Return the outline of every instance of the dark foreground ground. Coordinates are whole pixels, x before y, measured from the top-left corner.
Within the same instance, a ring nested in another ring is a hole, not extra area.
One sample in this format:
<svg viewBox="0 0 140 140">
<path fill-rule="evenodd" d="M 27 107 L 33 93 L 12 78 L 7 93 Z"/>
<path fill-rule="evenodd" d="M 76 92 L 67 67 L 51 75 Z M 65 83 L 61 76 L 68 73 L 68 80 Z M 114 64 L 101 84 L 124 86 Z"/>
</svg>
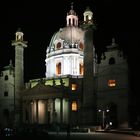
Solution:
<svg viewBox="0 0 140 140">
<path fill-rule="evenodd" d="M 113 129 L 105 130 L 101 129 L 98 131 L 90 131 L 87 129 L 70 129 L 70 127 L 66 127 L 63 129 L 61 129 L 57 127 L 53 128 L 49 128 L 49 129 L 43 126 L 44 127 L 36 125 L 34 126 L 24 126 L 16 128 L 16 129 L 8 127 L 0 129 L 0 140 L 2 140 L 6 138 L 16 138 L 20 139 L 24 138 L 24 140 L 28 139 L 29 138 L 33 138 L 38 139 L 42 138 L 48 140 L 59 139 L 63 140 L 64 139 L 69 139 L 73 140 L 74 139 L 79 140 L 77 139 L 86 140 L 124 140 L 140 140 L 140 130 L 128 129 Z"/>
<path fill-rule="evenodd" d="M 41 140 L 39 139 L 52 140 L 140 140 L 140 137 L 135 136 L 133 135 L 123 134 L 106 133 L 98 132 L 92 133 L 94 132 L 88 133 L 79 133 L 75 132 L 70 134 L 71 135 L 67 135 L 67 133 L 63 133 L 63 132 L 58 134 L 54 132 L 51 133 L 47 135 L 36 135 L 36 134 L 28 136 L 27 135 L 21 136 L 16 136 L 10 137 L 15 140 L 16 138 L 19 139 L 23 139 L 25 140 L 29 138 L 30 139 L 34 139 Z M 3 138 L 1 139 L 3 140 Z"/>
</svg>

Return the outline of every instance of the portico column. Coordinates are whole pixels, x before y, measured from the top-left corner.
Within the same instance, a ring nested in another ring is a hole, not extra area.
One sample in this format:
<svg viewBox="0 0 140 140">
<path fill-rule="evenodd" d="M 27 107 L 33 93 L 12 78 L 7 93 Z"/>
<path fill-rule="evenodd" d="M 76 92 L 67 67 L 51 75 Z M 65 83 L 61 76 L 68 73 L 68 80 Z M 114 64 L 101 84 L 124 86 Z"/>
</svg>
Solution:
<svg viewBox="0 0 140 140">
<path fill-rule="evenodd" d="M 46 108 L 45 106 L 46 111 L 45 118 L 47 119 L 45 120 L 47 124 L 48 122 L 49 124 L 48 120 L 48 99 L 46 99 L 45 102 L 46 106 L 45 104 Z"/>
<path fill-rule="evenodd" d="M 38 114 L 38 100 L 36 100 L 36 123 L 40 122 L 39 121 Z"/>
<path fill-rule="evenodd" d="M 63 98 L 60 98 L 60 123 L 63 124 Z"/>
<path fill-rule="evenodd" d="M 29 112 L 30 114 L 29 109 L 31 109 L 30 104 L 30 102 L 26 101 L 24 104 L 23 113 L 23 117 L 24 123 L 27 123 L 28 124 L 30 120 L 30 118 L 29 114 Z"/>
<path fill-rule="evenodd" d="M 53 111 L 55 111 L 55 97 L 53 100 Z"/>
<path fill-rule="evenodd" d="M 26 110 L 27 106 L 26 108 L 26 102 L 25 101 L 21 102 L 23 103 L 22 108 L 23 108 L 22 111 L 23 112 L 22 115 L 23 113 L 22 120 L 24 124 L 26 121 Z"/>
<path fill-rule="evenodd" d="M 54 124 L 55 120 L 55 98 L 53 98 L 52 103 L 53 101 L 53 105 L 52 116 L 53 118 L 52 119 Z"/>
<path fill-rule="evenodd" d="M 68 124 L 72 123 L 71 122 L 71 101 L 72 100 L 68 99 Z"/>
<path fill-rule="evenodd" d="M 28 106 L 29 118 L 29 122 L 31 125 L 32 121 L 32 103 L 33 105 L 32 101 L 30 101 L 28 102 Z"/>
</svg>

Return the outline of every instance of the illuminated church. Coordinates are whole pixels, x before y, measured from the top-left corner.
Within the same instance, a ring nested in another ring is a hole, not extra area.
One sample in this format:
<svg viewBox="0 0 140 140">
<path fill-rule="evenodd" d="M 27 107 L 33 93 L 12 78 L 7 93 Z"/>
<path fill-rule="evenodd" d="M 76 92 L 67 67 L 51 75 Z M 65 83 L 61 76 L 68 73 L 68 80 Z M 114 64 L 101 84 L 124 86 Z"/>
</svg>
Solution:
<svg viewBox="0 0 140 140">
<path fill-rule="evenodd" d="M 26 50 L 27 44 L 23 37 L 23 32 L 19 30 L 16 33 L 16 37 L 12 44 L 15 48 L 15 67 L 13 66 L 11 60 L 9 66 L 4 67 L 4 69 L 1 73 L 0 82 L 0 125 L 6 125 L 12 123 L 16 124 L 20 123 L 29 124 L 43 124 L 50 125 L 54 123 L 62 125 L 70 124 L 73 126 L 93 126 L 110 124 L 115 127 L 128 127 L 128 93 L 129 89 L 128 82 L 128 71 L 127 60 L 123 57 L 123 53 L 119 50 L 114 38 L 106 48 L 104 59 L 102 59 L 100 64 L 97 63 L 97 55 L 95 52 L 93 36 L 95 28 L 92 11 L 88 8 L 83 12 L 84 19 L 81 25 L 79 25 L 78 17 L 71 4 L 71 8 L 66 17 L 66 27 L 58 29 L 60 31 L 55 32 L 51 39 L 50 43 L 46 50 L 46 55 L 45 64 L 46 70 L 44 78 L 32 79 L 28 83 L 24 83 L 24 47 Z"/>
</svg>

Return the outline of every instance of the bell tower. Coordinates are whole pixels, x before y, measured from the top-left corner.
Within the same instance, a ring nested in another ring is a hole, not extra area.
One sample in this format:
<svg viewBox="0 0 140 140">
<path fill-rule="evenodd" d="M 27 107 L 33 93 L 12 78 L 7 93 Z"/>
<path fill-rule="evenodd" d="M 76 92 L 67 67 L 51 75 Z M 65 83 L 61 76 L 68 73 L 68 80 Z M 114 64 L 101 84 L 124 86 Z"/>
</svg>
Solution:
<svg viewBox="0 0 140 140">
<path fill-rule="evenodd" d="M 14 98 L 15 102 L 15 113 L 14 115 L 16 124 L 19 121 L 21 108 L 20 101 L 20 93 L 19 95 L 20 91 L 24 88 L 24 48 L 28 47 L 27 46 L 27 42 L 23 40 L 23 35 L 24 35 L 22 31 L 19 28 L 15 34 L 15 39 L 16 40 L 12 41 L 12 46 L 16 47 L 15 48 L 15 98 L 14 96 L 15 100 Z"/>
</svg>

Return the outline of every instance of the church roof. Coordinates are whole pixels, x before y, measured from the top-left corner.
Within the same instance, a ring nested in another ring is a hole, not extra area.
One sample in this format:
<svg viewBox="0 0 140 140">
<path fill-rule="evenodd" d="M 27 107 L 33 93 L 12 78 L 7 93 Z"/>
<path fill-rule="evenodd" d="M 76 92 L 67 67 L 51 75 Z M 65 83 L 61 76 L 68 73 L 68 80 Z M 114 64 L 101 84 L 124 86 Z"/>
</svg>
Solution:
<svg viewBox="0 0 140 140">
<path fill-rule="evenodd" d="M 42 98 L 43 96 L 43 98 L 59 96 L 61 93 L 61 95 L 63 94 L 65 89 L 67 88 L 65 87 L 59 86 L 55 86 L 45 85 L 42 83 L 40 83 L 38 84 L 32 88 L 28 89 L 25 90 L 21 92 L 22 97 L 37 97 Z"/>
</svg>

